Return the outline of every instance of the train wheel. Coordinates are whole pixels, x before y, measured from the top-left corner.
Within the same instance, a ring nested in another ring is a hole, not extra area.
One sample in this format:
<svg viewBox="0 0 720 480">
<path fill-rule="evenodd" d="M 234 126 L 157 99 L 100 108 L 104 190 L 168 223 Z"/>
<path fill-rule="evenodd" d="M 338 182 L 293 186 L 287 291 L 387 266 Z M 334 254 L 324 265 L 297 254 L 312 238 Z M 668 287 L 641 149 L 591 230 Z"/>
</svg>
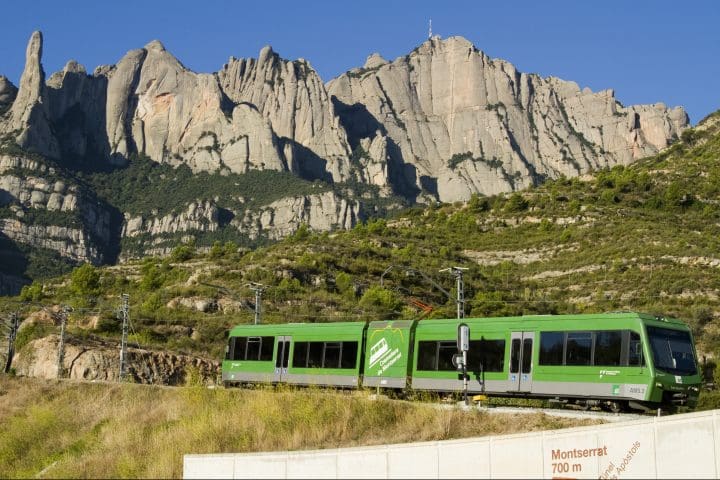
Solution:
<svg viewBox="0 0 720 480">
<path fill-rule="evenodd" d="M 624 410 L 624 406 L 622 402 L 616 401 L 610 401 L 605 403 L 606 407 L 610 412 L 615 413 L 620 413 Z"/>
</svg>

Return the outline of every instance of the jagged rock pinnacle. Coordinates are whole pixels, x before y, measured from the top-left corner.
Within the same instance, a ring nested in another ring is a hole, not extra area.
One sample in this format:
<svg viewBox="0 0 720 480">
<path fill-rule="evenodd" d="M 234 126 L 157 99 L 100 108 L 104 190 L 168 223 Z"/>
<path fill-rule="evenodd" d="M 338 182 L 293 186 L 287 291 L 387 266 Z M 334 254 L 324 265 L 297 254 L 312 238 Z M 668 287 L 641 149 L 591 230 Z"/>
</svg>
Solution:
<svg viewBox="0 0 720 480">
<path fill-rule="evenodd" d="M 144 48 L 149 51 L 165 51 L 165 48 L 163 44 L 158 40 L 152 40 L 152 41 L 147 44 L 146 44 Z"/>
<path fill-rule="evenodd" d="M 16 138 L 16 142 L 22 147 L 56 158 L 60 155 L 57 143 L 50 127 L 47 102 L 45 102 L 45 75 L 41 63 L 43 37 L 41 31 L 34 31 L 31 36 L 26 51 L 26 63 L 21 78 L 17 96 L 13 104 L 8 130 L 21 132 Z"/>
</svg>

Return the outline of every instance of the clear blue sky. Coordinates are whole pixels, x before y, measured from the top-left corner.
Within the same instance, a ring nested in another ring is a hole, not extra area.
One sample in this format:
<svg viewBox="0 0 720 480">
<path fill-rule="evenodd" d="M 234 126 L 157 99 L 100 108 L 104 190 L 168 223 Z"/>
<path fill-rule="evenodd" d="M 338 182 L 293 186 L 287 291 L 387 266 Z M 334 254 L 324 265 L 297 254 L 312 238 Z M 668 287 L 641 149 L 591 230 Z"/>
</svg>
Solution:
<svg viewBox="0 0 720 480">
<path fill-rule="evenodd" d="M 43 62 L 47 75 L 62 68 L 68 59 L 76 59 L 90 71 L 100 64 L 114 64 L 128 51 L 158 38 L 187 67 L 199 72 L 216 72 L 229 57 L 256 57 L 261 47 L 269 43 L 285 59 L 307 58 L 325 81 L 364 63 L 366 56 L 376 51 L 391 60 L 407 53 L 427 38 L 428 19 L 432 18 L 433 32 L 443 36 L 462 35 L 491 57 L 507 59 L 521 71 L 572 80 L 595 91 L 612 87 L 623 104 L 664 102 L 667 106 L 685 106 L 693 124 L 720 106 L 720 0 L 591 0 L 443 1 L 300 1 L 208 0 L 191 2 L 186 0 L 62 1 L 4 0 L 0 9 L 0 72 L 17 84 L 23 67 L 25 47 L 32 30 L 41 29 L 45 38 Z"/>
</svg>

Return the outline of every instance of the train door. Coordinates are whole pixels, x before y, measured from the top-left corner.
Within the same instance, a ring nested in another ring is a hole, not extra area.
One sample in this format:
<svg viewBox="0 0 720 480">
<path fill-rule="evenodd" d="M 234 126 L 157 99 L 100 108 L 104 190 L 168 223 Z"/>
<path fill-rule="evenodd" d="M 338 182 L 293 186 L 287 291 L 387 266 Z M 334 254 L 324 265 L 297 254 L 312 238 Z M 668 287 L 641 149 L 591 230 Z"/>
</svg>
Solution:
<svg viewBox="0 0 720 480">
<path fill-rule="evenodd" d="M 275 382 L 285 381 L 286 379 L 289 361 L 291 338 L 290 336 L 277 336 L 277 352 L 275 365 L 274 378 Z"/>
<path fill-rule="evenodd" d="M 531 392 L 532 382 L 532 357 L 534 338 L 534 332 L 511 332 L 511 347 L 509 371 L 510 391 L 527 392 Z"/>
</svg>

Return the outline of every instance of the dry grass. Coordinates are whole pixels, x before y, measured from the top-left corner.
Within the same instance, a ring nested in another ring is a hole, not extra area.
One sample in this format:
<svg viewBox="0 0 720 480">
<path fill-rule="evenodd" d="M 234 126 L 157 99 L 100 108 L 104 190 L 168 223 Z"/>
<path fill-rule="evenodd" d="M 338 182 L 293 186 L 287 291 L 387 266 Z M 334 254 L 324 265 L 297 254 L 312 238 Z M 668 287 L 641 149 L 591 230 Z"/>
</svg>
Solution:
<svg viewBox="0 0 720 480">
<path fill-rule="evenodd" d="M 95 384 L 68 382 L 50 382 L 33 379 L 0 377 L 0 477 L 45 477 L 135 478 L 139 477 L 180 478 L 183 454 L 314 449 L 458 438 L 560 428 L 593 423 L 539 415 L 523 415 L 520 421 L 512 416 L 451 409 L 437 409 L 421 403 L 399 402 L 385 399 L 373 400 L 364 392 L 343 393 L 313 389 L 269 388 L 256 390 L 154 387 L 129 384 Z"/>
</svg>

